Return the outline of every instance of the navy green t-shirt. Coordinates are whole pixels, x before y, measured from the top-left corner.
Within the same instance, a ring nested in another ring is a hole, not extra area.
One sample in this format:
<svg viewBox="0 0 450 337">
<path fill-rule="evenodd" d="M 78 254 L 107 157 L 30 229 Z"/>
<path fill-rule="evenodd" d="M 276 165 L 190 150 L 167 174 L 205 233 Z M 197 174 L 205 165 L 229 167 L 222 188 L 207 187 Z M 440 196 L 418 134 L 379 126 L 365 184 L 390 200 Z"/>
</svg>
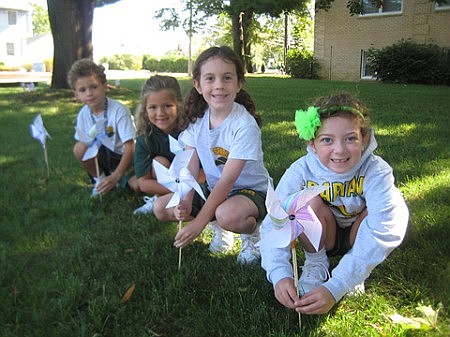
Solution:
<svg viewBox="0 0 450 337">
<path fill-rule="evenodd" d="M 135 143 L 134 164 L 134 168 L 136 177 L 139 178 L 151 171 L 153 158 L 160 156 L 167 158 L 171 163 L 173 160 L 175 155 L 170 150 L 168 135 L 155 126 L 154 125 L 152 131 L 149 136 L 143 135 L 138 136 Z M 170 135 L 178 140 L 179 130 L 175 129 Z"/>
</svg>

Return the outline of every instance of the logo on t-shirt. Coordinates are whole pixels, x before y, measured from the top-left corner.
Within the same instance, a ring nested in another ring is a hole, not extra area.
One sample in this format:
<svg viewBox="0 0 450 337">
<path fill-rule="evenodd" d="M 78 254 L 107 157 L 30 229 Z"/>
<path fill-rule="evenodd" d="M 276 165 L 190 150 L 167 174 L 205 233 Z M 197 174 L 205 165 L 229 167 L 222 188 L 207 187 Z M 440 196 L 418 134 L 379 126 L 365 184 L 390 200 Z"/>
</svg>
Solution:
<svg viewBox="0 0 450 337">
<path fill-rule="evenodd" d="M 229 154 L 229 151 L 226 150 L 220 147 L 215 147 L 211 149 L 213 150 L 212 151 L 216 156 L 215 163 L 217 166 L 224 165 L 225 165 Z"/>
</svg>

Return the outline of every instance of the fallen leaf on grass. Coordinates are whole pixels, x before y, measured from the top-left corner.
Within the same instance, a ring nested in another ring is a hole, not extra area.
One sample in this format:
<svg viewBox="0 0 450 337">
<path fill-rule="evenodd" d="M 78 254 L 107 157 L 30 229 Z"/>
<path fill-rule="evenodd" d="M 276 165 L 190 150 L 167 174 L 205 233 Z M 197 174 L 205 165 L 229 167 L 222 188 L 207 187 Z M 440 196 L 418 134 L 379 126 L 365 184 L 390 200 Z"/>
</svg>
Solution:
<svg viewBox="0 0 450 337">
<path fill-rule="evenodd" d="M 133 283 L 128 289 L 123 296 L 121 302 L 124 303 L 128 301 L 131 297 L 135 289 L 135 283 Z"/>
<path fill-rule="evenodd" d="M 431 306 L 427 306 L 421 305 L 415 308 L 422 314 L 423 317 L 415 317 L 411 318 L 405 317 L 397 313 L 389 316 L 394 324 L 400 324 L 405 329 L 415 329 L 428 330 L 433 329 L 437 327 L 438 314 L 442 306 L 441 302 L 438 306 L 437 310 L 434 310 Z"/>
</svg>

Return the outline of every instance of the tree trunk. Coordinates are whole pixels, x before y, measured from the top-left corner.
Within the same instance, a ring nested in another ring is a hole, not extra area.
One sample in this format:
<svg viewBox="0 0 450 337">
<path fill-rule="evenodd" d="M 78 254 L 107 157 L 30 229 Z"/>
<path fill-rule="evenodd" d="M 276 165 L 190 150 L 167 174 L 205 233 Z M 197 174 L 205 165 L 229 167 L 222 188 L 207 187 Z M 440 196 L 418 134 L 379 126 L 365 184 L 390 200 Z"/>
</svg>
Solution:
<svg viewBox="0 0 450 337">
<path fill-rule="evenodd" d="M 88 58 L 92 59 L 93 55 L 92 38 L 92 31 L 94 4 L 94 0 L 47 0 L 48 10 L 54 45 L 53 70 L 51 88 L 69 88 L 67 81 L 67 73 L 74 61 L 83 58 Z"/>
<path fill-rule="evenodd" d="M 242 22 L 243 13 L 237 13 L 239 14 L 235 14 L 231 15 L 232 25 L 233 48 L 233 49 L 240 59 L 243 64 L 244 64 L 244 38 Z"/>
<path fill-rule="evenodd" d="M 252 63 L 251 48 L 250 29 L 249 29 L 251 24 L 253 20 L 253 11 L 248 11 L 242 15 L 243 19 L 242 18 L 243 34 L 243 43 L 244 59 L 243 57 L 244 63 L 244 68 L 248 71 L 246 72 L 251 73 L 253 70 Z"/>
</svg>

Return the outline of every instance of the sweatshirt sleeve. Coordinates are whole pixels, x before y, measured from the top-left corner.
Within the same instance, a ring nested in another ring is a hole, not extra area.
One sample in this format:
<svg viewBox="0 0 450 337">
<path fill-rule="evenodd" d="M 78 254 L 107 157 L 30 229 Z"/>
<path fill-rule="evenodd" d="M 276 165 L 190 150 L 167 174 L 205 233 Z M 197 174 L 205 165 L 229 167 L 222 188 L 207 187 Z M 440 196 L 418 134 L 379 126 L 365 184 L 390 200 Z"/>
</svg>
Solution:
<svg viewBox="0 0 450 337">
<path fill-rule="evenodd" d="M 368 216 L 362 221 L 352 248 L 348 253 L 343 256 L 332 272 L 332 277 L 323 285 L 330 291 L 337 302 L 358 284 L 364 281 L 378 264 L 382 263 L 395 248 L 399 246 L 405 235 L 409 219 L 409 212 L 406 204 L 400 192 L 395 186 L 391 167 L 380 158 L 374 156 L 369 164 L 370 169 L 366 173 L 363 188 L 364 195 L 368 212 Z"/>
<path fill-rule="evenodd" d="M 262 268 L 266 271 L 267 280 L 274 286 L 283 278 L 293 278 L 293 268 L 290 261 L 291 259 L 291 253 L 290 246 L 283 248 L 274 248 L 262 246 L 260 247 Z M 281 198 L 302 189 L 302 177 L 299 173 L 298 161 L 292 164 L 286 171 L 280 180 L 277 186 L 276 191 L 277 196 Z M 261 234 L 261 241 L 266 240 L 270 237 L 270 233 L 273 227 L 273 224 L 268 214 L 262 223 Z"/>
</svg>

